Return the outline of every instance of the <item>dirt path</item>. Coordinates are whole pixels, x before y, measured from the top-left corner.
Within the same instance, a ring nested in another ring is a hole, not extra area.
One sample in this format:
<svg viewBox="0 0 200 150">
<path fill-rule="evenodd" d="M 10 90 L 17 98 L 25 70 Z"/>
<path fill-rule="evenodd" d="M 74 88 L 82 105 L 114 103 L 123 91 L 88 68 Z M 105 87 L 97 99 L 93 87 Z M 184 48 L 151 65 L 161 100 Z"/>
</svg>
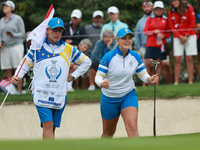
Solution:
<svg viewBox="0 0 200 150">
<path fill-rule="evenodd" d="M 200 98 L 184 98 L 173 100 L 157 100 L 156 105 L 156 117 L 157 121 L 156 125 L 157 135 L 166 135 L 179 134 L 200 132 Z M 91 104 L 85 104 L 67 105 L 62 118 L 61 128 L 56 130 L 56 139 L 65 138 L 99 138 L 102 132 L 101 115 L 100 117 L 99 103 L 95 103 Z M 21 104 L 19 105 L 5 105 L 0 112 L 0 139 L 41 139 L 42 134 L 42 130 L 40 127 L 39 118 L 36 110 L 34 104 Z M 153 136 L 153 100 L 139 100 L 139 118 L 138 123 L 140 136 Z M 117 128 L 117 133 L 116 131 L 115 137 L 127 137 L 126 133 L 122 119 L 120 118 Z"/>
</svg>

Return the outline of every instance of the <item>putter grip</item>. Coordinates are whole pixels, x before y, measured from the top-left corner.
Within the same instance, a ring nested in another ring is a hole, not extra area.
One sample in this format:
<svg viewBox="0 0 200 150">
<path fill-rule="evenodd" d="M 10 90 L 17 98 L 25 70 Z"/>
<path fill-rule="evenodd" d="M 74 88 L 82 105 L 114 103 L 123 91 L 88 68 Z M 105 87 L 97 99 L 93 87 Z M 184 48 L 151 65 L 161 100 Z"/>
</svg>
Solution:
<svg viewBox="0 0 200 150">
<path fill-rule="evenodd" d="M 153 133 L 155 137 L 156 135 L 156 117 L 154 115 L 154 120 L 153 124 L 154 122 L 153 127 Z"/>
</svg>

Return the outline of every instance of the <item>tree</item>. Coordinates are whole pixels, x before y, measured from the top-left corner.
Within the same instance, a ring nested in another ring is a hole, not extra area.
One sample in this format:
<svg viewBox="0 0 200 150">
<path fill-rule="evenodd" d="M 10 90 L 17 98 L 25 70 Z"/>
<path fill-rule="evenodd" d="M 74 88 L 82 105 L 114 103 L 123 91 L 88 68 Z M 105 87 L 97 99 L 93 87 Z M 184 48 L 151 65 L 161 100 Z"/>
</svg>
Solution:
<svg viewBox="0 0 200 150">
<path fill-rule="evenodd" d="M 47 1 L 37 0 L 32 1 L 28 0 L 13 0 L 16 6 L 15 12 L 22 17 L 25 23 L 26 31 L 29 31 L 34 29 L 38 24 L 42 22 L 51 4 L 53 4 L 56 11 L 54 16 L 62 18 L 64 22 L 69 21 L 70 19 L 71 12 L 75 9 L 79 9 L 81 10 L 83 15 L 81 23 L 83 25 L 91 24 L 92 22 L 92 15 L 93 11 L 98 10 L 102 10 L 104 14 L 104 23 L 108 23 L 109 19 L 107 13 L 107 8 L 111 6 L 117 6 L 120 12 L 120 20 L 127 23 L 128 24 L 130 29 L 133 30 L 138 20 L 143 16 L 142 5 L 143 0 L 49 0 Z M 191 0 L 189 1 L 193 6 L 196 13 L 197 11 L 200 6 L 196 3 L 200 4 L 198 0 Z M 163 0 L 163 1 L 165 5 L 166 15 L 169 8 L 169 0 Z M 1 11 L 0 16 L 3 17 L 2 9 L 1 7 Z"/>
</svg>

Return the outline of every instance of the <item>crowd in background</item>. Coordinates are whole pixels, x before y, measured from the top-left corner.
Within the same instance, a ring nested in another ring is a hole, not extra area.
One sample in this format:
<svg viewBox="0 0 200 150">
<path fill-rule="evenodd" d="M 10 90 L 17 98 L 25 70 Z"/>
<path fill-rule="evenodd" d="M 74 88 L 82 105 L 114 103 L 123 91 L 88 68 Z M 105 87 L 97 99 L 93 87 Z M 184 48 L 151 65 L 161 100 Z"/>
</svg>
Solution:
<svg viewBox="0 0 200 150">
<path fill-rule="evenodd" d="M 164 5 L 162 1 L 158 1 L 154 2 L 150 0 L 144 0 L 142 7 L 145 15 L 138 21 L 135 30 L 134 44 L 132 48 L 136 50 L 140 55 L 150 75 L 153 75 L 153 67 L 150 60 L 151 59 L 157 60 L 160 64 L 157 69 L 157 73 L 161 79 L 163 69 L 164 83 L 177 85 L 179 82 L 183 62 L 184 58 L 186 61 L 188 77 L 188 83 L 192 84 L 194 80 L 194 74 L 195 70 L 194 61 L 194 56 L 197 56 L 196 73 L 200 81 L 200 53 L 199 38 L 197 39 L 200 29 L 200 14 L 195 14 L 192 6 L 187 2 L 180 0 L 170 0 L 170 9 L 168 10 L 168 14 L 164 14 Z M 79 87 L 82 89 L 95 90 L 97 87 L 94 81 L 95 76 L 100 60 L 106 53 L 114 48 L 116 44 L 116 34 L 120 28 L 128 28 L 128 26 L 125 22 L 121 22 L 119 18 L 120 12 L 117 7 L 112 6 L 107 9 L 107 14 L 103 14 L 101 10 L 95 10 L 91 16 L 91 23 L 85 27 L 81 25 L 82 13 L 79 9 L 74 9 L 70 15 L 71 20 L 64 24 L 65 29 L 62 35 L 63 41 L 76 47 L 92 60 L 92 64 L 88 72 L 78 79 L 70 83 L 69 86 L 70 92 Z M 29 49 L 31 40 L 27 33 L 25 37 L 25 30 L 24 23 L 21 17 L 14 13 L 15 5 L 12 1 L 7 1 L 0 4 L 2 5 L 5 16 L 0 20 L 0 41 L 1 63 L 1 69 L 6 71 L 6 77 L 11 78 L 17 66 L 23 57 L 26 50 Z M 73 72 L 77 68 L 77 64 L 70 64 L 70 72 Z M 23 80 L 22 79 L 17 88 L 20 94 L 22 91 Z M 108 16 L 110 20 L 110 23 L 103 24 L 104 18 Z M 174 57 L 174 69 L 171 68 L 170 58 Z M 173 52 L 168 51 L 173 48 Z M 141 84 L 144 86 L 147 84 L 143 83 Z M 168 46 L 173 43 L 172 47 Z M 196 27 L 199 30 L 195 30 Z"/>
</svg>

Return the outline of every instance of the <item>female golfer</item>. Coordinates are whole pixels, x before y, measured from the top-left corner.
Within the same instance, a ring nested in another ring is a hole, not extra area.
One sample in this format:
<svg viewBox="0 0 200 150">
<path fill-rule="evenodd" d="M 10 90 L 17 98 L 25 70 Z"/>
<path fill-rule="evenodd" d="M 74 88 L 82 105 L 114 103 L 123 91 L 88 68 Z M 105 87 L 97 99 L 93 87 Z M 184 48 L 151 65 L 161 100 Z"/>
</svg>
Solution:
<svg viewBox="0 0 200 150">
<path fill-rule="evenodd" d="M 127 133 L 129 137 L 137 137 L 139 136 L 137 124 L 138 114 L 138 99 L 135 91 L 136 89 L 133 79 L 133 75 L 136 73 L 141 80 L 147 84 L 151 83 L 152 84 L 158 82 L 158 75 L 149 76 L 139 54 L 131 50 L 130 49 L 132 44 L 132 40 L 133 34 L 128 28 L 123 28 L 118 31 L 116 38 L 117 38 L 117 44 L 116 48 L 109 52 L 104 55 L 100 62 L 95 79 L 96 84 L 100 87 L 102 91 L 101 98 L 101 111 L 103 126 L 103 132 L 102 137 L 112 137 L 116 131 L 116 127 L 120 113 L 124 121 Z"/>
</svg>

